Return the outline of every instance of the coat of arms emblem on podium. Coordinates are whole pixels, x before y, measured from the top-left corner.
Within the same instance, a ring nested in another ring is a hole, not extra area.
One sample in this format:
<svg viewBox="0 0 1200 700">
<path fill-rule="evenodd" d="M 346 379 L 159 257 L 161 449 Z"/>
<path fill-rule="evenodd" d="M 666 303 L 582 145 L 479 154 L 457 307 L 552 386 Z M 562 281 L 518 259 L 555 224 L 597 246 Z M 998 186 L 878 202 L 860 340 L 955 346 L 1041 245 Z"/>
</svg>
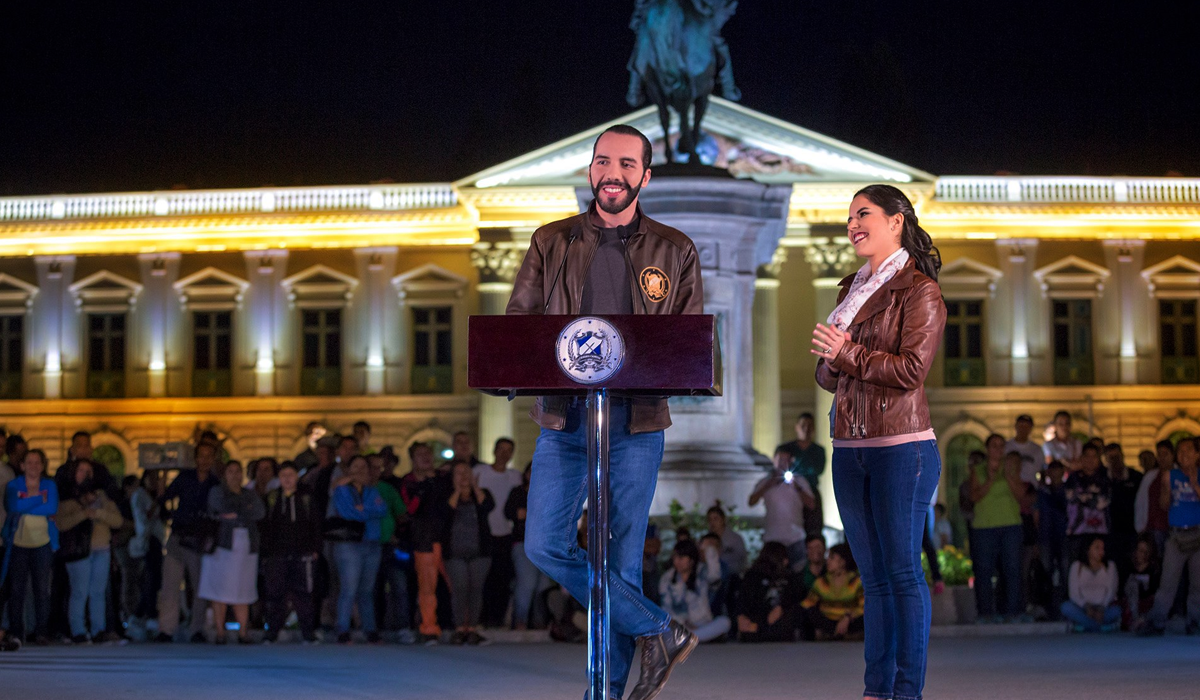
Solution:
<svg viewBox="0 0 1200 700">
<path fill-rule="evenodd" d="M 582 317 L 571 322 L 560 332 L 557 344 L 557 357 L 560 368 L 575 381 L 582 384 L 597 384 L 610 378 L 620 369 L 625 353 L 624 341 L 617 329 L 609 322 L 597 317 Z"/>
</svg>

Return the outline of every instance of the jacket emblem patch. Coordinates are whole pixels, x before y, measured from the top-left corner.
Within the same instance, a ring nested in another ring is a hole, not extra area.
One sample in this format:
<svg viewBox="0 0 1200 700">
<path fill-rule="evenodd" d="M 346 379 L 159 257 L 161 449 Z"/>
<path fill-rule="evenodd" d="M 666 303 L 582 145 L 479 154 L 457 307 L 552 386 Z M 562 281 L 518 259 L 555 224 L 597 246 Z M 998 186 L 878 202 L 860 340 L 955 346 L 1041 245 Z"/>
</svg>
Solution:
<svg viewBox="0 0 1200 700">
<path fill-rule="evenodd" d="M 639 282 L 642 290 L 649 299 L 653 302 L 661 302 L 668 296 L 670 289 L 671 283 L 668 277 L 661 269 L 652 266 L 644 268 L 639 277 Z"/>
</svg>

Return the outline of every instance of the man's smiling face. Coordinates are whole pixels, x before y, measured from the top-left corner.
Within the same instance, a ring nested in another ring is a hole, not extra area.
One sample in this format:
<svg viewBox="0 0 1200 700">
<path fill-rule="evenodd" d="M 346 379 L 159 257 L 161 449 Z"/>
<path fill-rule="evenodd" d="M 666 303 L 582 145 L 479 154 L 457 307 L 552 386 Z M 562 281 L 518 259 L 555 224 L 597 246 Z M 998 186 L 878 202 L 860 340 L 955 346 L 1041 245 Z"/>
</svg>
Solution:
<svg viewBox="0 0 1200 700">
<path fill-rule="evenodd" d="M 643 142 L 635 136 L 617 133 L 609 133 L 602 136 L 596 144 L 589 172 L 589 183 L 599 208 L 609 214 L 619 214 L 634 204 L 642 188 L 649 180 L 649 171 L 643 162 Z"/>
</svg>

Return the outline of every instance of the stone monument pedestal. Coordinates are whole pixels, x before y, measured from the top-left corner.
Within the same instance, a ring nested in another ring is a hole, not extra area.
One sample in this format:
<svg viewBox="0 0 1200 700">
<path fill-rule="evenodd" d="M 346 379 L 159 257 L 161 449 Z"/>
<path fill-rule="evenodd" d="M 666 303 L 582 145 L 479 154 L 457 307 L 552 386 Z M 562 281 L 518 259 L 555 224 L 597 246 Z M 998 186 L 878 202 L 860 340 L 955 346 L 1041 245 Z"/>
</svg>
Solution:
<svg viewBox="0 0 1200 700">
<path fill-rule="evenodd" d="M 738 507 L 740 513 L 762 513 L 744 505 L 755 483 L 763 476 L 771 460 L 753 449 L 755 411 L 753 309 L 757 268 L 771 263 L 780 239 L 784 236 L 792 188 L 788 185 L 766 185 L 750 180 L 729 178 L 698 169 L 694 177 L 684 168 L 675 168 L 668 176 L 654 177 L 639 198 L 646 215 L 686 233 L 697 245 L 705 289 L 705 313 L 716 314 L 722 349 L 725 393 L 720 397 L 675 398 L 671 400 L 672 427 L 666 431 L 665 453 L 650 514 L 665 515 L 674 499 L 690 510 L 697 503 L 704 510 L 718 500 Z M 576 190 L 582 212 L 592 199 L 589 187 Z M 779 406 L 768 412 L 778 422 Z"/>
</svg>

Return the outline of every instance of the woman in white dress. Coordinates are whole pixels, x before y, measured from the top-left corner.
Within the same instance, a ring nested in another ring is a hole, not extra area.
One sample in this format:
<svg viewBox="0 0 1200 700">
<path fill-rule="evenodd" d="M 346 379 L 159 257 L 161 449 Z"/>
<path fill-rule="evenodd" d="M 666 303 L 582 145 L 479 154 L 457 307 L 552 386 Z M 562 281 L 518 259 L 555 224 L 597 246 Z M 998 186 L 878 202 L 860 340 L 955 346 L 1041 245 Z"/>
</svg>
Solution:
<svg viewBox="0 0 1200 700">
<path fill-rule="evenodd" d="M 239 628 L 238 643 L 250 643 L 247 636 L 248 628 L 249 605 L 258 600 L 257 583 L 259 536 L 257 522 L 265 516 L 265 507 L 255 492 L 243 488 L 243 467 L 238 461 L 231 461 L 225 465 L 221 486 L 210 489 L 208 500 L 208 515 L 217 521 L 216 549 L 203 557 L 198 594 L 201 599 L 211 602 L 214 614 L 215 640 L 217 644 L 225 644 L 225 623 L 228 606 L 232 606 Z"/>
</svg>

